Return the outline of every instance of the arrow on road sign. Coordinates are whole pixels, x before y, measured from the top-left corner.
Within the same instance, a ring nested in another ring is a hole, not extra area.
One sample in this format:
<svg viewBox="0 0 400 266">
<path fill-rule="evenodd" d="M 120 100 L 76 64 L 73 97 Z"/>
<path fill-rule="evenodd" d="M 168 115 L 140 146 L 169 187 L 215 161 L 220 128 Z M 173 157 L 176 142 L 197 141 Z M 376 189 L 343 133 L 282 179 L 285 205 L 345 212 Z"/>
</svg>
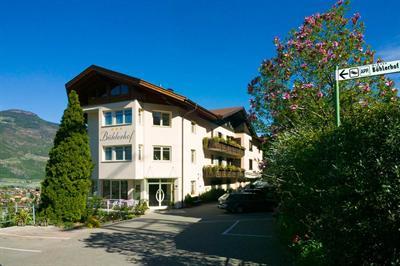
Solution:
<svg viewBox="0 0 400 266">
<path fill-rule="evenodd" d="M 348 74 L 350 73 L 346 72 L 346 69 L 342 69 L 340 73 L 339 72 L 339 77 L 340 75 L 341 79 L 345 80 L 347 75 L 350 75 Z"/>
</svg>

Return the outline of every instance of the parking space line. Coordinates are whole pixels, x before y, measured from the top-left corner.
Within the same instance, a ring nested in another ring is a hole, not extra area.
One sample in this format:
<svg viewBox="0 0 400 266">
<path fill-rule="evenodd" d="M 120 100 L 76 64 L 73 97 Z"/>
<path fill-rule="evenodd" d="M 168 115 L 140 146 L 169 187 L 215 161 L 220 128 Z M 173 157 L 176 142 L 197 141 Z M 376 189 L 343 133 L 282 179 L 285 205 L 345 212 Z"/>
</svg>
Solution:
<svg viewBox="0 0 400 266">
<path fill-rule="evenodd" d="M 229 231 L 230 231 L 241 221 L 238 220 L 227 229 L 221 234 L 224 235 L 225 235 L 229 233 Z"/>
<path fill-rule="evenodd" d="M 0 245 L 0 249 L 10 250 L 15 251 L 28 252 L 39 253 L 43 252 L 41 250 L 37 250 L 21 249 L 16 248 L 2 247 Z"/>
<path fill-rule="evenodd" d="M 47 236 L 38 236 L 22 235 L 7 233 L 0 233 L 0 236 L 9 236 L 25 238 L 38 239 L 52 239 L 63 240 L 67 240 L 71 238 L 69 237 L 65 237 Z"/>
</svg>

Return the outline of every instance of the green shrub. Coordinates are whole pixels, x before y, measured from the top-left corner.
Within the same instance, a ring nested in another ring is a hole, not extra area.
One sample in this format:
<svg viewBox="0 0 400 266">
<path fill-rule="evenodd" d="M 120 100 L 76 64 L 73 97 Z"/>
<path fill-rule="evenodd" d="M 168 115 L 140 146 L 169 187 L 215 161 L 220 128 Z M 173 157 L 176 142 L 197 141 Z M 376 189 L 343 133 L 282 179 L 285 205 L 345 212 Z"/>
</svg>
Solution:
<svg viewBox="0 0 400 266">
<path fill-rule="evenodd" d="M 184 202 L 185 206 L 189 207 L 192 206 L 193 206 L 194 202 L 194 198 L 190 196 L 192 195 L 188 194 L 187 194 L 184 199 Z"/>
<path fill-rule="evenodd" d="M 99 228 L 101 224 L 100 223 L 100 219 L 99 221 L 98 217 L 94 216 L 89 216 L 87 219 L 86 223 L 84 224 L 89 228 Z"/>
<path fill-rule="evenodd" d="M 213 188 L 212 189 L 199 195 L 200 200 L 203 202 L 210 202 L 217 201 L 219 197 L 226 193 L 226 190 L 225 190 L 221 188 L 216 188 L 218 189 Z"/>
<path fill-rule="evenodd" d="M 30 222 L 32 218 L 29 212 L 24 209 L 19 209 L 15 216 L 15 223 L 20 226 L 24 226 L 25 225 L 29 223 L 27 222 Z"/>
<path fill-rule="evenodd" d="M 149 208 L 146 201 L 141 201 L 134 207 L 133 212 L 133 214 L 140 216 L 138 215 L 144 215 L 147 209 L 148 210 Z"/>
<path fill-rule="evenodd" d="M 360 265 L 367 264 L 390 265 L 399 260 L 400 218 L 400 109 L 397 105 L 381 104 L 369 109 L 356 109 L 353 114 L 344 117 L 342 126 L 318 131 L 305 128 L 293 130 L 280 135 L 272 145 L 268 155 L 269 160 L 268 175 L 274 177 L 270 180 L 278 186 L 281 203 L 279 208 L 280 223 L 284 230 L 288 230 L 288 237 L 296 235 L 303 239 L 307 236 L 312 240 L 303 244 L 300 254 L 306 258 L 312 257 L 315 265 L 317 260 L 324 260 L 319 252 L 323 250 L 327 264 L 336 265 Z"/>
</svg>

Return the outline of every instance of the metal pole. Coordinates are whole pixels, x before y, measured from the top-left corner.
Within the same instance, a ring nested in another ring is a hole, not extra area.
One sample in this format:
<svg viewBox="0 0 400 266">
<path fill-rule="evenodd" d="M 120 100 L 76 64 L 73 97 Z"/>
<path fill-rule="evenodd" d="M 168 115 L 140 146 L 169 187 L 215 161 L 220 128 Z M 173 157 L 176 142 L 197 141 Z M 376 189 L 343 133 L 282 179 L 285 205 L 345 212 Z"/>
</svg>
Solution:
<svg viewBox="0 0 400 266">
<path fill-rule="evenodd" d="M 33 213 L 33 225 L 35 225 L 35 206 L 33 203 L 32 207 Z"/>
<path fill-rule="evenodd" d="M 336 70 L 335 74 L 336 78 L 335 95 L 336 119 L 336 124 L 338 128 L 341 124 L 340 115 L 340 97 L 339 86 L 338 71 L 339 67 L 337 66 L 336 65 Z"/>
</svg>

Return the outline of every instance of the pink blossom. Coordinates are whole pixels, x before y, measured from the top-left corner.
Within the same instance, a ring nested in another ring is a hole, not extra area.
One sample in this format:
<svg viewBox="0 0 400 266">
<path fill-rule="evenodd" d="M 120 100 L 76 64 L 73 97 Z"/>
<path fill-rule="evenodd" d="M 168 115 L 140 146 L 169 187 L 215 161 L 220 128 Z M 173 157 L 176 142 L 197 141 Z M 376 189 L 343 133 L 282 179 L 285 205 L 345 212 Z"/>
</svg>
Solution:
<svg viewBox="0 0 400 266">
<path fill-rule="evenodd" d="M 314 85 L 311 83 L 306 83 L 302 85 L 303 90 L 304 89 L 308 89 L 313 88 Z"/>
<path fill-rule="evenodd" d="M 355 25 L 360 17 L 360 14 L 359 13 L 355 13 L 353 17 L 351 19 L 353 24 Z"/>
<path fill-rule="evenodd" d="M 339 0 L 336 4 L 338 5 L 336 6 L 339 6 L 343 4 L 343 0 Z"/>
<path fill-rule="evenodd" d="M 294 104 L 290 105 L 291 112 L 292 111 L 294 111 L 298 109 L 298 105 L 297 104 Z"/>
<path fill-rule="evenodd" d="M 286 100 L 289 100 L 290 98 L 290 94 L 288 92 L 284 92 L 286 93 L 283 93 L 282 98 Z"/>
<path fill-rule="evenodd" d="M 371 90 L 369 84 L 365 84 L 364 88 L 363 86 L 363 91 L 366 92 L 370 92 Z"/>
<path fill-rule="evenodd" d="M 310 25 L 313 26 L 315 25 L 315 18 L 313 16 L 309 16 L 305 18 L 305 22 Z"/>
<path fill-rule="evenodd" d="M 308 65 L 306 63 L 302 63 L 304 64 L 301 64 L 301 68 L 306 69 Z"/>
<path fill-rule="evenodd" d="M 385 85 L 388 87 L 390 87 L 395 83 L 391 80 L 387 80 L 385 83 Z"/>
<path fill-rule="evenodd" d="M 320 91 L 318 91 L 317 96 L 318 98 L 322 98 L 324 96 L 322 92 Z"/>
<path fill-rule="evenodd" d="M 337 48 L 339 45 L 340 44 L 336 41 L 333 41 L 333 47 Z"/>
</svg>

